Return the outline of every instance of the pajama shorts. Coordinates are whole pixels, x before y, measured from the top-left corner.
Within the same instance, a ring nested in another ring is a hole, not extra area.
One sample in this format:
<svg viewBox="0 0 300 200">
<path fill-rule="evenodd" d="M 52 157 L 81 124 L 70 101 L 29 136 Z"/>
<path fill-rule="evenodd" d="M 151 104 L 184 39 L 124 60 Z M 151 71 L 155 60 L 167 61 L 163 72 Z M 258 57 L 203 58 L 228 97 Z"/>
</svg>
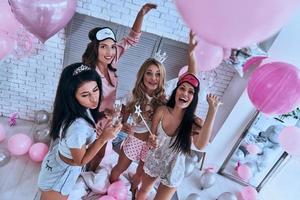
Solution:
<svg viewBox="0 0 300 200">
<path fill-rule="evenodd" d="M 126 138 L 122 146 L 123 146 L 123 150 L 125 154 L 129 159 L 133 161 L 137 161 L 141 160 L 144 162 L 146 156 L 148 151 L 148 147 L 146 141 L 143 141 L 133 136 L 131 136 Z"/>
<path fill-rule="evenodd" d="M 38 179 L 38 187 L 43 191 L 50 191 L 52 190 L 60 193 L 65 196 L 70 194 L 75 183 L 81 172 L 82 168 L 81 166 L 75 166 L 69 165 L 60 159 L 58 152 L 58 145 L 56 145 L 47 155 L 44 159 L 41 166 L 41 170 Z"/>
</svg>

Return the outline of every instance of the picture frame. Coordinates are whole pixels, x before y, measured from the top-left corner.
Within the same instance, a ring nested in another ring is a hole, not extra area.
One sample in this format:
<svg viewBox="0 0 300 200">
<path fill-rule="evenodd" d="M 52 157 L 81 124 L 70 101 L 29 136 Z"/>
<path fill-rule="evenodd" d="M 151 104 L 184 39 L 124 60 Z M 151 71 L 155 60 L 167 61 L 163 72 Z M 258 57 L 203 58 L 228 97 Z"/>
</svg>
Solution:
<svg viewBox="0 0 300 200">
<path fill-rule="evenodd" d="M 258 192 L 272 176 L 280 168 L 286 163 L 289 157 L 288 153 L 283 150 L 279 144 L 279 134 L 284 127 L 291 125 L 291 121 L 278 120 L 279 116 L 268 116 L 258 111 L 257 111 L 251 119 L 245 128 L 229 154 L 223 163 L 218 173 L 245 186 L 253 186 Z"/>
</svg>

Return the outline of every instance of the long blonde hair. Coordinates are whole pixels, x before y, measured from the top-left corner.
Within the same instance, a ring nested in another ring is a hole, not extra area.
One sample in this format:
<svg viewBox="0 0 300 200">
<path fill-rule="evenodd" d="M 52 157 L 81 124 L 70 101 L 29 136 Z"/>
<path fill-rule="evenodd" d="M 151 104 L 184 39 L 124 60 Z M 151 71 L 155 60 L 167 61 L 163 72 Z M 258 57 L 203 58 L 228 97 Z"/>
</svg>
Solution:
<svg viewBox="0 0 300 200">
<path fill-rule="evenodd" d="M 156 108 L 157 108 L 162 105 L 165 105 L 166 101 L 165 91 L 164 87 L 166 75 L 166 73 L 164 65 L 160 62 L 153 58 L 148 58 L 141 66 L 137 74 L 137 80 L 136 80 L 134 88 L 132 92 L 132 96 L 130 101 L 126 106 L 126 111 L 130 113 L 134 112 L 135 106 L 137 104 L 141 105 L 141 110 L 144 111 L 148 101 L 146 94 L 146 88 L 143 82 L 143 79 L 146 71 L 150 65 L 154 65 L 158 67 L 160 72 L 160 78 L 158 87 L 154 92 L 153 98 L 150 103 L 150 105 L 153 109 L 154 112 Z"/>
</svg>

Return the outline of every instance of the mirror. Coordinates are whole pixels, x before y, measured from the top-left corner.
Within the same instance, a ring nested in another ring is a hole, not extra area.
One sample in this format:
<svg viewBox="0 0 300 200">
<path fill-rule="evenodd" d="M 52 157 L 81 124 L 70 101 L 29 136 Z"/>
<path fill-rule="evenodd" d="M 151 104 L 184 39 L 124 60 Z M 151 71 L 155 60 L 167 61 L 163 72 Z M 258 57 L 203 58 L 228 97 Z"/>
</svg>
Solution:
<svg viewBox="0 0 300 200">
<path fill-rule="evenodd" d="M 269 116 L 257 111 L 248 124 L 242 134 L 225 160 L 218 173 L 224 176 L 244 185 L 252 185 L 258 192 L 277 169 L 287 161 L 288 154 L 280 147 L 278 137 L 282 129 L 286 126 L 296 125 L 298 118 L 277 116 L 273 117 Z"/>
</svg>

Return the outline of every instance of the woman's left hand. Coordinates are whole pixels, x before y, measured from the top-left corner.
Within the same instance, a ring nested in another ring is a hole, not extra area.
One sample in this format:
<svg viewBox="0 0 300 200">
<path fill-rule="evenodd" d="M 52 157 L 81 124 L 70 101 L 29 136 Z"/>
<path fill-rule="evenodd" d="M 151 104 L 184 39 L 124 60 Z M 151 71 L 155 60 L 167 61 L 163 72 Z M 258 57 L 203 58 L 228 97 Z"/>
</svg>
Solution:
<svg viewBox="0 0 300 200">
<path fill-rule="evenodd" d="M 155 4 L 149 3 L 145 3 L 147 4 L 144 4 L 140 11 L 140 12 L 143 16 L 147 14 L 151 9 L 156 9 L 157 7 L 157 5 Z"/>
<path fill-rule="evenodd" d="M 209 105 L 209 107 L 216 108 L 217 108 L 221 105 L 223 104 L 216 95 L 212 94 L 208 94 L 206 98 Z"/>
</svg>

